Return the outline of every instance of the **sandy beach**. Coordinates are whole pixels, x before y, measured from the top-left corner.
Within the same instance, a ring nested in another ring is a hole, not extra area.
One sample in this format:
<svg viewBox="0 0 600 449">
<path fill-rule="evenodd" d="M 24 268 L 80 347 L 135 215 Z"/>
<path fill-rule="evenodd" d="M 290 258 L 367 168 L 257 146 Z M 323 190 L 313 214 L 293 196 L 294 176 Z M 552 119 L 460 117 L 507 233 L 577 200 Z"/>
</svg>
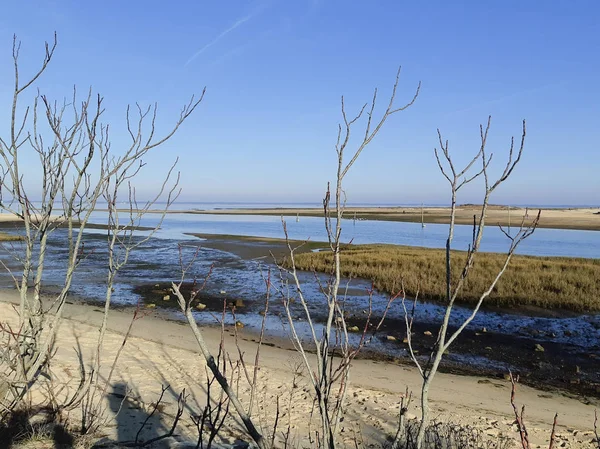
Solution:
<svg viewBox="0 0 600 449">
<path fill-rule="evenodd" d="M 449 208 L 425 207 L 422 212 L 420 207 L 363 207 L 359 208 L 347 207 L 345 211 L 344 217 L 350 219 L 360 219 L 407 222 L 421 222 L 422 217 L 424 223 L 449 224 Z M 538 226 L 542 228 L 588 230 L 600 230 L 600 208 L 546 208 L 541 210 L 541 218 Z M 250 208 L 238 209 L 192 210 L 179 210 L 175 208 L 168 213 L 231 215 L 311 216 L 320 218 L 323 214 L 323 208 L 268 208 L 254 209 Z M 535 217 L 538 209 L 512 208 L 505 206 L 490 206 L 487 215 L 487 225 L 519 226 L 524 216 L 526 223 Z M 456 216 L 456 223 L 469 225 L 473 223 L 473 216 L 479 216 L 482 207 L 475 205 L 465 205 L 457 207 Z"/>
<path fill-rule="evenodd" d="M 184 324 L 165 320 L 157 311 L 151 311 L 135 323 L 132 334 L 119 361 L 106 402 L 107 421 L 98 439 L 104 441 L 128 440 L 134 436 L 160 392 L 163 385 L 169 385 L 165 399 L 165 407 L 159 417 L 153 417 L 145 437 L 150 437 L 168 427 L 176 406 L 176 396 L 185 388 L 189 397 L 177 437 L 178 441 L 194 441 L 195 429 L 189 414 L 197 414 L 205 400 L 205 364 L 197 352 L 192 333 Z M 357 359 L 353 364 L 347 408 L 349 412 L 343 426 L 347 444 L 351 445 L 356 432 L 360 432 L 365 441 L 378 445 L 394 432 L 400 399 L 407 386 L 418 399 L 419 374 L 412 367 Z M 490 437 L 501 433 L 516 441 L 517 433 L 509 400 L 510 383 L 505 380 L 461 376 L 439 373 L 431 392 L 435 419 L 474 426 Z M 281 403 L 281 427 L 290 422 L 295 440 L 303 447 L 310 447 L 305 440 L 311 410 L 310 389 L 298 355 L 292 350 L 266 345 L 261 348 L 257 418 L 265 430 L 271 428 L 278 397 Z M 577 398 L 570 398 L 560 394 L 519 386 L 517 402 L 527 405 L 527 418 L 532 444 L 547 445 L 553 414 L 559 412 L 557 446 L 569 448 L 592 448 L 594 406 Z M 59 382 L 76 383 L 77 362 L 74 349 L 79 344 L 88 358 L 94 346 L 102 314 L 96 305 L 68 304 L 58 338 L 59 346 L 52 368 Z M 123 335 L 132 317 L 132 310 L 111 311 L 109 331 L 105 343 L 103 360 L 112 360 L 123 340 Z M 3 320 L 14 321 L 15 315 L 10 303 L 17 300 L 15 292 L 4 290 L 1 295 L 0 314 Z M 239 421 L 235 417 L 227 420 L 223 434 L 229 444 L 237 439 L 249 440 L 241 429 Z M 240 348 L 246 356 L 249 370 L 255 353 L 254 336 L 245 334 L 243 328 L 240 332 Z M 216 350 L 220 337 L 219 328 L 207 327 L 203 330 L 212 349 Z M 237 353 L 231 331 L 227 330 L 225 344 L 233 360 Z M 243 379 L 238 386 L 243 401 L 248 401 L 249 389 Z M 414 400 L 410 410 L 411 418 L 418 414 L 418 401 Z M 125 389 L 130 391 L 130 397 L 122 400 Z M 122 401 L 122 410 L 116 414 Z M 104 364 L 103 373 L 109 368 Z"/>
</svg>

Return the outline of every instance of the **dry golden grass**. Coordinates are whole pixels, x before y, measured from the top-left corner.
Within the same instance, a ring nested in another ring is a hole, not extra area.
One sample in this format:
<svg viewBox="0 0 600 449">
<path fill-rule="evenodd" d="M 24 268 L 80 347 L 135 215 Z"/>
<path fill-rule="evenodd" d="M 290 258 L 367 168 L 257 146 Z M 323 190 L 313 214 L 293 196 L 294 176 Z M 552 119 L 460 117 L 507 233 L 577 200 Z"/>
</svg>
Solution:
<svg viewBox="0 0 600 449">
<path fill-rule="evenodd" d="M 18 241 L 23 239 L 23 237 L 18 235 L 8 234 L 9 233 L 0 232 L 0 241 Z"/>
<path fill-rule="evenodd" d="M 503 307 L 534 306 L 549 309 L 565 309 L 581 312 L 600 311 L 600 259 L 549 257 L 514 256 L 508 269 L 485 303 Z M 341 251 L 342 275 L 372 280 L 378 290 L 390 293 L 397 293 L 403 280 L 407 295 L 413 296 L 418 289 L 421 298 L 429 300 L 443 300 L 445 285 L 445 250 L 389 245 L 349 245 Z M 472 271 L 459 298 L 461 302 L 471 303 L 478 300 L 480 294 L 485 290 L 504 262 L 505 256 L 501 254 L 481 253 L 476 258 L 475 267 Z M 296 254 L 296 264 L 299 269 L 330 272 L 332 265 L 331 251 Z M 465 252 L 455 251 L 452 256 L 454 270 L 452 278 L 457 279 L 466 256 Z"/>
</svg>

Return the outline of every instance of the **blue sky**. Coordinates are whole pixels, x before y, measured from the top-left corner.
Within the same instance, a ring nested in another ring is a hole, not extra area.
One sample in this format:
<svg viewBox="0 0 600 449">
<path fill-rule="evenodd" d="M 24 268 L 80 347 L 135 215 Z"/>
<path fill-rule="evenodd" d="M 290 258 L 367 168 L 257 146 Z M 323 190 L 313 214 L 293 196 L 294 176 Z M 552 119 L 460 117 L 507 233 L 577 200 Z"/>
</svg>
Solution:
<svg viewBox="0 0 600 449">
<path fill-rule="evenodd" d="M 334 179 L 337 124 L 340 119 L 340 95 L 345 95 L 349 111 L 370 99 L 374 86 L 379 88 L 382 101 L 389 94 L 398 65 L 403 67 L 397 102 L 410 99 L 419 79 L 422 83 L 421 95 L 413 107 L 392 117 L 346 178 L 346 189 L 349 202 L 446 203 L 450 194 L 433 158 L 438 126 L 447 139 L 458 164 L 478 149 L 479 126 L 491 113 L 493 120 L 489 148 L 500 166 L 512 135 L 519 136 L 522 119 L 527 119 L 528 133 L 525 156 L 510 182 L 497 191 L 492 202 L 519 204 L 599 204 L 600 180 L 600 3 L 596 1 L 431 1 L 427 2 L 323 0 L 189 1 L 121 1 L 87 2 L 72 0 L 5 2 L 0 20 L 0 83 L 0 120 L 7 123 L 12 79 L 10 55 L 13 32 L 22 40 L 23 71 L 39 60 L 44 42 L 57 30 L 60 43 L 53 63 L 38 85 L 42 93 L 57 99 L 69 94 L 74 83 L 82 90 L 90 86 L 106 98 L 106 120 L 111 123 L 113 150 L 118 151 L 125 143 L 124 114 L 127 103 L 159 103 L 159 123 L 169 126 L 188 97 L 207 87 L 206 99 L 173 140 L 152 154 L 136 185 L 141 195 L 150 195 L 168 164 L 179 155 L 184 201 L 320 201 L 326 182 Z M 480 196 L 480 185 L 473 185 L 458 201 L 475 202 Z"/>
</svg>

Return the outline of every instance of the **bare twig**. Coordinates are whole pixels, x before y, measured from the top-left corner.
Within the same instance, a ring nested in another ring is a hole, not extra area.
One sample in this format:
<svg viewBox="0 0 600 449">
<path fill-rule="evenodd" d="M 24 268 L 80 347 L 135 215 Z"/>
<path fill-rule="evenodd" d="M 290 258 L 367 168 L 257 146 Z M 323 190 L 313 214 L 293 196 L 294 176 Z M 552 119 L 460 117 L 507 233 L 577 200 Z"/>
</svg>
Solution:
<svg viewBox="0 0 600 449">
<path fill-rule="evenodd" d="M 193 315 L 191 305 L 197 293 L 192 293 L 191 298 L 186 300 L 181 292 L 181 287 L 187 273 L 187 269 L 191 267 L 192 262 L 186 266 L 182 262 L 181 267 L 182 274 L 178 284 L 172 282 L 172 288 L 181 309 L 193 333 L 201 353 L 207 364 L 208 368 L 223 390 L 239 416 L 252 439 L 256 442 L 260 449 L 268 449 L 268 443 L 258 430 L 253 421 L 245 409 L 231 385 L 217 364 L 207 345 L 203 335 L 200 330 Z"/>
<path fill-rule="evenodd" d="M 352 348 L 344 314 L 345 295 L 341 283 L 341 249 L 342 222 L 346 201 L 343 185 L 344 178 L 362 152 L 379 132 L 389 116 L 407 109 L 415 102 L 420 90 L 420 82 L 412 99 L 401 107 L 395 106 L 396 93 L 399 82 L 400 68 L 397 73 L 388 104 L 380 119 L 376 120 L 374 116 L 378 93 L 375 89 L 371 102 L 362 106 L 355 116 L 349 117 L 346 111 L 344 96 L 341 100 L 342 123 L 338 127 L 337 139 L 335 149 L 337 156 L 336 188 L 332 191 L 329 182 L 323 201 L 323 212 L 325 229 L 333 260 L 332 274 L 326 286 L 319 284 L 324 300 L 325 321 L 322 327 L 322 335 L 318 337 L 315 325 L 315 320 L 310 311 L 309 299 L 305 297 L 295 264 L 295 252 L 288 235 L 286 223 L 281 219 L 289 253 L 289 270 L 280 267 L 281 280 L 281 292 L 293 343 L 304 363 L 314 390 L 315 404 L 319 413 L 320 425 L 315 434 L 315 445 L 332 449 L 336 447 L 336 438 L 338 426 L 344 412 L 344 403 L 348 382 L 351 362 L 362 347 L 371 340 L 366 336 L 370 325 L 370 313 L 357 346 Z M 311 362 L 304 347 L 305 343 L 300 338 L 289 306 L 293 300 L 298 300 L 304 314 L 304 321 L 308 324 L 311 337 L 311 344 L 316 350 L 316 363 Z M 349 146 L 353 129 L 362 117 L 365 117 L 364 129 L 356 148 L 350 154 L 350 159 L 346 161 L 346 151 Z M 373 332 L 379 329 L 390 305 L 397 296 L 390 299 L 382 320 L 375 326 Z"/>
<path fill-rule="evenodd" d="M 511 395 L 510 400 L 515 416 L 515 421 L 520 437 L 520 441 L 522 449 L 531 449 L 528 433 L 525 422 L 525 406 L 523 405 L 520 411 L 515 403 L 516 391 L 516 387 L 519 380 L 519 376 L 514 377 L 511 371 L 509 375 L 511 383 Z M 552 427 L 548 449 L 553 449 L 555 440 L 555 434 L 558 418 L 558 414 L 555 414 Z"/>
<path fill-rule="evenodd" d="M 511 139 L 507 163 L 501 174 L 495 181 L 491 180 L 488 171 L 493 155 L 487 153 L 486 147 L 491 124 L 491 117 L 489 117 L 486 126 L 480 125 L 480 146 L 476 153 L 462 169 L 456 169 L 449 150 L 449 143 L 443 139 L 438 129 L 439 149 L 433 150 L 440 171 L 449 184 L 451 192 L 451 201 L 450 222 L 445 250 L 446 273 L 445 292 L 445 311 L 437 334 L 437 338 L 426 365 L 422 366 L 416 358 L 412 349 L 411 333 L 414 310 L 409 319 L 406 307 L 404 307 L 407 335 L 411 356 L 423 379 L 421 390 L 421 420 L 416 443 L 417 449 L 421 449 L 424 443 L 425 433 L 429 423 L 429 406 L 428 399 L 429 389 L 445 353 L 456 339 L 475 318 L 484 302 L 492 292 L 508 267 L 513 256 L 520 244 L 533 234 L 539 223 L 540 211 L 531 222 L 526 223 L 524 216 L 517 234 L 513 237 L 500 228 L 510 242 L 504 262 L 489 285 L 480 295 L 470 314 L 459 323 L 456 330 L 449 332 L 450 319 L 455 304 L 475 264 L 480 248 L 486 223 L 486 216 L 491 194 L 503 183 L 507 180 L 521 159 L 524 148 L 526 129 L 525 121 L 523 121 L 521 141 L 515 157 L 514 139 Z M 484 191 L 481 209 L 478 217 L 474 215 L 472 233 L 472 240 L 467 250 L 466 259 L 460 270 L 458 278 L 454 280 L 451 254 L 455 228 L 455 219 L 457 204 L 457 194 L 462 187 L 481 177 L 483 179 Z M 471 175 L 470 170 L 478 161 L 482 167 Z"/>
</svg>

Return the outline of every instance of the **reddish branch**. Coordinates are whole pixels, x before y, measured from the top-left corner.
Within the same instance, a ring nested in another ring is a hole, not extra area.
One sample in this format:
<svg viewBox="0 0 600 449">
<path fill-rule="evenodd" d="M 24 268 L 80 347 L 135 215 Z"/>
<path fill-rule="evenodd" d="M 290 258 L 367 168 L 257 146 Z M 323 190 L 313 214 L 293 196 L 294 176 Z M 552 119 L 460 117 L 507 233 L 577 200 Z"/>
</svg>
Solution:
<svg viewBox="0 0 600 449">
<path fill-rule="evenodd" d="M 511 372 L 509 372 L 511 383 L 511 396 L 510 400 L 515 416 L 516 422 L 520 437 L 522 449 L 531 449 L 528 432 L 526 426 L 524 417 L 525 409 L 525 404 L 521 408 L 520 413 L 516 404 L 515 405 L 516 390 L 516 386 L 519 380 L 519 375 L 515 378 Z M 554 449 L 555 431 L 557 424 L 558 414 L 555 414 L 548 449 Z"/>
</svg>

